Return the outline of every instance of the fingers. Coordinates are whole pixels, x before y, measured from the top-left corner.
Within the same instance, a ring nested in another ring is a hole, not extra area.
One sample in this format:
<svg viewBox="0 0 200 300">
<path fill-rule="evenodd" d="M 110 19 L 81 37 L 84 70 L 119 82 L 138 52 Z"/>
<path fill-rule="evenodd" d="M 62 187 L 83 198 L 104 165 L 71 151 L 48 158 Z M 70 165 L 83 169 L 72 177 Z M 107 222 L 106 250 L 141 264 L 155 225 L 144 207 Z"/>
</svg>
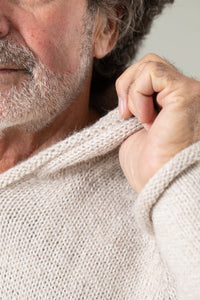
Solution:
<svg viewBox="0 0 200 300">
<path fill-rule="evenodd" d="M 130 117 L 132 114 L 139 118 L 142 123 L 151 124 L 156 117 L 158 112 L 155 106 L 154 99 L 156 93 L 162 93 L 162 95 L 167 94 L 168 90 L 164 90 L 168 87 L 169 80 L 172 74 L 177 72 L 175 68 L 167 62 L 158 56 L 153 54 L 147 55 L 141 60 L 127 69 L 117 81 L 116 83 L 116 87 L 119 98 L 119 106 L 120 112 L 123 118 Z M 157 97 L 158 104 L 162 107 L 162 98 L 158 94 Z"/>
<path fill-rule="evenodd" d="M 151 125 L 157 115 L 157 111 L 156 111 L 152 97 L 153 92 L 149 95 L 148 93 L 146 94 L 138 88 L 138 86 L 140 78 L 131 86 L 129 93 L 130 94 L 128 98 L 128 107 L 132 114 L 139 118 L 139 119 L 143 124 L 147 124 Z"/>
<path fill-rule="evenodd" d="M 130 94 L 130 90 L 131 88 L 134 84 L 135 80 L 139 75 L 141 73 L 142 69 L 144 66 L 142 63 L 138 62 L 130 67 L 120 76 L 116 82 L 116 88 L 119 100 L 119 107 L 122 117 L 126 118 L 130 117 L 133 113 L 128 106 L 128 98 Z"/>
</svg>

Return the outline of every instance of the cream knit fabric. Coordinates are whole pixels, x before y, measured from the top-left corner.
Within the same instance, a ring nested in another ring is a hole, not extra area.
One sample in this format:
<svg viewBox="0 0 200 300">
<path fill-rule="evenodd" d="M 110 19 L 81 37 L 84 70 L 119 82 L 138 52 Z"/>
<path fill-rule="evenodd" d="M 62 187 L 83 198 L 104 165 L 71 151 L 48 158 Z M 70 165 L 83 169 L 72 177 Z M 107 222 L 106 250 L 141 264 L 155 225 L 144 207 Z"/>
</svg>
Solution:
<svg viewBox="0 0 200 300">
<path fill-rule="evenodd" d="M 118 148 L 124 139 L 141 128 L 141 124 L 135 119 L 121 120 L 116 109 L 92 126 L 72 135 L 65 140 L 44 151 L 0 175 L 0 299 L 127 299 L 159 299 L 200 299 L 200 163 L 200 142 L 181 152 L 161 169 L 148 183 L 138 197 L 128 184 L 120 168 L 118 158 Z"/>
</svg>

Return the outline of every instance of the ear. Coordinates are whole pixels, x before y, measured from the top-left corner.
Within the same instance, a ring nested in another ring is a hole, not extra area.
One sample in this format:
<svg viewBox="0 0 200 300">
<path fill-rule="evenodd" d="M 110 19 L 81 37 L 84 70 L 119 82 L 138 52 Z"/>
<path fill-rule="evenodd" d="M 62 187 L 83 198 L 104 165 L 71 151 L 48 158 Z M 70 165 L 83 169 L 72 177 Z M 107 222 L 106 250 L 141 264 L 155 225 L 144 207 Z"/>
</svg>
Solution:
<svg viewBox="0 0 200 300">
<path fill-rule="evenodd" d="M 107 55 L 114 47 L 116 43 L 119 31 L 119 29 L 118 22 L 114 20 L 110 20 L 104 15 L 100 13 L 98 13 L 95 18 L 94 24 L 93 37 L 93 56 L 98 59 L 100 59 Z"/>
</svg>

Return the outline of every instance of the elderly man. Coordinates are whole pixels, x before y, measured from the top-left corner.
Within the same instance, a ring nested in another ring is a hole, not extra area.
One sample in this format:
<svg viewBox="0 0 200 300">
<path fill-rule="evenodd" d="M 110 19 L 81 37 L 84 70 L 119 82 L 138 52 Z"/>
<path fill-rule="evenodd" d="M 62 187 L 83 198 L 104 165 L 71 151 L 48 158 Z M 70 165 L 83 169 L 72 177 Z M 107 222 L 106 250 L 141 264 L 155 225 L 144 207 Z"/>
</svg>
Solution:
<svg viewBox="0 0 200 300">
<path fill-rule="evenodd" d="M 141 39 L 149 30 L 153 19 L 170 0 L 98 0 L 0 0 L 0 172 L 0 212 L 1 216 L 0 245 L 0 299 L 200 299 L 200 212 L 199 189 L 200 167 L 199 162 L 200 152 L 199 139 L 200 83 L 181 74 L 170 64 L 154 54 L 148 55 L 125 71 L 127 64 L 133 59 Z M 118 109 L 105 113 L 116 106 L 117 94 L 119 99 L 119 116 Z M 121 145 L 119 156 L 122 168 L 130 184 L 126 180 L 119 164 L 118 153 Z M 114 86 L 117 77 L 116 91 Z"/>
</svg>

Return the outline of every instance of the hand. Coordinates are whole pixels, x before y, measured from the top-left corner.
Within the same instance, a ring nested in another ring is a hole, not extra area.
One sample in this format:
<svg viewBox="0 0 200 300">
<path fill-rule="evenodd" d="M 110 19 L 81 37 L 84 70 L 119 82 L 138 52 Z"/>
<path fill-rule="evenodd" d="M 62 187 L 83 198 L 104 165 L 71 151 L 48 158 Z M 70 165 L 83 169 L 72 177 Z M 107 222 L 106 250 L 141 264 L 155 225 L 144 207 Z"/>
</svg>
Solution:
<svg viewBox="0 0 200 300">
<path fill-rule="evenodd" d="M 200 140 L 200 82 L 187 77 L 180 73 L 170 64 L 158 56 L 153 54 L 148 54 L 138 62 L 127 69 L 119 78 L 116 83 L 116 87 L 119 99 L 119 109 L 122 117 L 127 118 L 134 114 L 143 124 L 144 128 L 130 137 L 122 144 L 119 155 L 121 166 L 131 186 L 139 193 L 144 186 L 153 175 L 168 161 L 179 152 L 193 143 Z"/>
</svg>

